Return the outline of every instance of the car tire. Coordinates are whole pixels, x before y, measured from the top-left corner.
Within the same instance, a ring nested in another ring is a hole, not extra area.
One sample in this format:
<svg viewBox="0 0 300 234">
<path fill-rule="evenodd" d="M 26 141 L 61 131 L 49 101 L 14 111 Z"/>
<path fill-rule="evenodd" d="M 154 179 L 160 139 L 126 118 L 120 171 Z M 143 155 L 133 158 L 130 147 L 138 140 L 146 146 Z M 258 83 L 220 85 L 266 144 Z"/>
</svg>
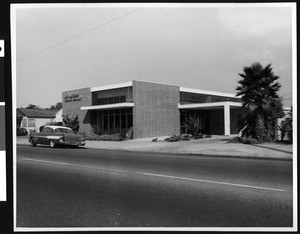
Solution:
<svg viewBox="0 0 300 234">
<path fill-rule="evenodd" d="M 51 140 L 49 144 L 51 148 L 55 148 L 56 146 L 56 142 L 52 140 Z"/>
<path fill-rule="evenodd" d="M 33 148 L 34 147 L 37 145 L 33 138 L 30 140 L 30 144 Z"/>
</svg>

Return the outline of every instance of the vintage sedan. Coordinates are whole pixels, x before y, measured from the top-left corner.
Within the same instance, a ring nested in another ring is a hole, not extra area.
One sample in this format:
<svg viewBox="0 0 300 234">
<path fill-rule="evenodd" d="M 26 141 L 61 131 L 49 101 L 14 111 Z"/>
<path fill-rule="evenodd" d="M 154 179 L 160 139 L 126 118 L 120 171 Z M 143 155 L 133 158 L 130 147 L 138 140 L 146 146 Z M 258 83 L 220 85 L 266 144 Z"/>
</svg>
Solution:
<svg viewBox="0 0 300 234">
<path fill-rule="evenodd" d="M 34 133 L 30 134 L 28 140 L 31 145 L 32 146 L 36 146 L 37 144 L 50 145 L 51 149 L 59 145 L 81 146 L 85 146 L 85 141 L 83 137 L 79 134 L 75 134 L 71 128 L 62 126 L 44 126 L 39 130 L 42 130 L 38 133 Z"/>
</svg>

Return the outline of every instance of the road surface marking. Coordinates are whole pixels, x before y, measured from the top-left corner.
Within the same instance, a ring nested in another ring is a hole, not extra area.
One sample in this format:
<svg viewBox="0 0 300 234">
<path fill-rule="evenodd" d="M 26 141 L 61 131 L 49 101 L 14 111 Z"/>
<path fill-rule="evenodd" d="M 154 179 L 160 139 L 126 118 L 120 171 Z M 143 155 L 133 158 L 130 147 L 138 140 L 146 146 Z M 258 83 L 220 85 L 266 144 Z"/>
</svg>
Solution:
<svg viewBox="0 0 300 234">
<path fill-rule="evenodd" d="M 166 178 L 183 180 L 190 181 L 202 182 L 209 183 L 225 185 L 241 187 L 259 189 L 277 191 L 284 192 L 287 190 L 281 189 L 264 187 L 239 184 L 223 182 L 207 180 L 198 179 L 185 177 L 180 177 L 167 175 L 150 173 L 142 172 L 129 171 L 125 170 L 113 169 L 104 168 L 92 166 L 86 166 L 75 164 L 60 162 L 44 160 L 33 159 L 27 158 L 21 158 L 21 160 L 31 161 L 36 162 L 46 163 L 62 165 L 71 166 L 82 167 L 92 169 L 109 171 L 114 172 L 118 172 L 135 174 L 149 176 L 159 177 Z"/>
</svg>

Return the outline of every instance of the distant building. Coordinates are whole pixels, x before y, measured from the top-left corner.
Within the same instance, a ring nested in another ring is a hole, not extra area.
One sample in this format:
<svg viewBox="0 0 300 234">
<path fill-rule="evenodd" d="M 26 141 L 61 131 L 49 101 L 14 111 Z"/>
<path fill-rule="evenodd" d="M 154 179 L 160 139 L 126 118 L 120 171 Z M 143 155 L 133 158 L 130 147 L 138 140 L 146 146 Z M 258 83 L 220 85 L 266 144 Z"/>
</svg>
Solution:
<svg viewBox="0 0 300 234">
<path fill-rule="evenodd" d="M 62 122 L 62 109 L 58 110 L 37 109 L 36 109 L 17 108 L 17 128 L 24 128 L 29 132 L 33 130 L 37 132 L 39 131 L 39 128 L 47 123 L 55 121 L 56 122 Z"/>
<path fill-rule="evenodd" d="M 56 110 L 55 117 L 53 120 L 55 122 L 62 122 L 63 120 L 62 112 L 62 108 L 58 110 Z"/>
<path fill-rule="evenodd" d="M 185 133 L 183 124 L 187 116 L 197 116 L 201 117 L 204 123 L 204 134 L 224 135 L 237 134 L 237 128 L 236 124 L 239 117 L 241 117 L 241 99 L 232 94 L 188 88 L 164 84 L 160 84 L 134 80 L 129 82 L 104 86 L 64 91 L 62 94 L 62 114 L 78 114 L 80 125 L 79 131 L 83 131 L 88 132 L 92 131 L 92 126 L 96 126 L 106 132 L 110 133 L 117 132 L 127 133 L 129 129 L 133 129 L 133 138 L 141 138 L 161 136 L 167 136 L 173 134 Z"/>
</svg>

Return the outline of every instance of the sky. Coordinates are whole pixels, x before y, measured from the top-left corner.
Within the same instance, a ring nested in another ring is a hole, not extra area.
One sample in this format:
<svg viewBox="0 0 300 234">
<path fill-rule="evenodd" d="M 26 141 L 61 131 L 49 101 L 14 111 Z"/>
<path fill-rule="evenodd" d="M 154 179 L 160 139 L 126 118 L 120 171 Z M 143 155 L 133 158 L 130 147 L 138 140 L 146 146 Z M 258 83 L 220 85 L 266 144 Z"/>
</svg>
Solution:
<svg viewBox="0 0 300 234">
<path fill-rule="evenodd" d="M 45 108 L 62 101 L 62 91 L 80 88 L 106 85 L 134 80 L 140 80 L 229 93 L 236 93 L 237 81 L 241 79 L 238 73 L 243 73 L 243 68 L 257 62 L 264 66 L 271 64 L 275 74 L 280 77 L 279 82 L 282 86 L 279 95 L 283 97 L 284 106 L 292 106 L 292 35 L 292 8 L 285 5 L 277 5 L 225 4 L 200 4 L 128 4 L 94 4 L 68 5 L 57 4 L 36 6 L 29 4 L 24 8 L 16 8 L 15 36 L 16 66 L 16 99 L 17 107 L 25 107 L 32 104 Z"/>
</svg>

